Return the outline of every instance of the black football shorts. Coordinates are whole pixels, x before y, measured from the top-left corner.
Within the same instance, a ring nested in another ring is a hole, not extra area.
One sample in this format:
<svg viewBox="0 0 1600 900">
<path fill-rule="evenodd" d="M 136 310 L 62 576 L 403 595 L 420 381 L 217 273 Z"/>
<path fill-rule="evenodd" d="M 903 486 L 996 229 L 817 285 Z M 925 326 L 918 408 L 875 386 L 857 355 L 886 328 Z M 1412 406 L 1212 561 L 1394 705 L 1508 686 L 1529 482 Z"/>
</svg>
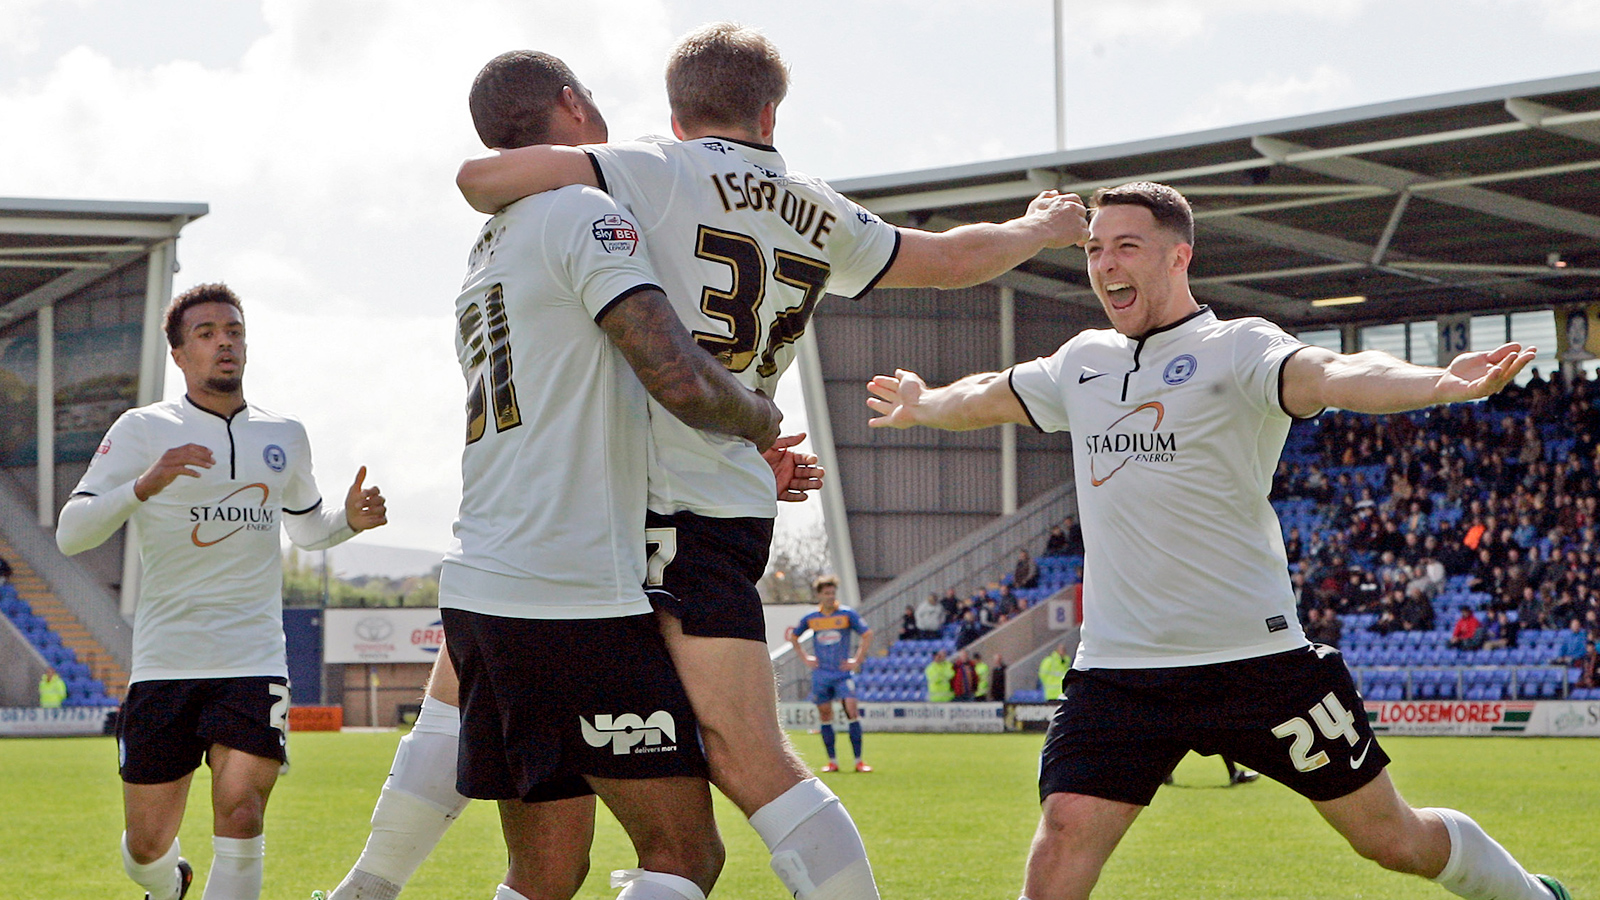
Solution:
<svg viewBox="0 0 1600 900">
<path fill-rule="evenodd" d="M 199 767 L 213 743 L 286 764 L 287 715 L 291 699 L 287 679 L 280 677 L 237 677 L 225 678 L 139 681 L 130 686 L 116 723 L 120 774 L 123 781 L 132 784 L 163 784 L 177 780 Z"/>
<path fill-rule="evenodd" d="M 549 801 L 593 793 L 583 775 L 620 779 L 707 775 L 696 721 L 652 614 L 612 618 L 543 620 L 507 618 L 444 608 L 442 612 L 448 652 L 460 678 L 461 735 L 457 790 L 475 799 Z"/>
<path fill-rule="evenodd" d="M 684 633 L 691 636 L 739 638 L 766 643 L 766 634 L 762 603 L 756 585 L 765 572 L 773 531 L 772 518 L 716 518 L 685 512 L 668 515 L 649 512 L 646 521 L 647 548 L 650 554 L 650 579 L 646 587 L 653 604 L 680 620 Z"/>
<path fill-rule="evenodd" d="M 1330 646 L 1314 645 L 1298 650 L 1211 665 L 1148 669 L 1073 669 L 1064 680 L 1065 696 L 1050 725 L 1041 759 L 1040 798 L 1062 791 L 1147 806 L 1164 780 L 1188 751 L 1225 757 L 1280 782 L 1309 799 L 1323 802 L 1348 795 L 1377 777 L 1390 760 L 1376 742 L 1360 696 L 1339 652 Z"/>
</svg>

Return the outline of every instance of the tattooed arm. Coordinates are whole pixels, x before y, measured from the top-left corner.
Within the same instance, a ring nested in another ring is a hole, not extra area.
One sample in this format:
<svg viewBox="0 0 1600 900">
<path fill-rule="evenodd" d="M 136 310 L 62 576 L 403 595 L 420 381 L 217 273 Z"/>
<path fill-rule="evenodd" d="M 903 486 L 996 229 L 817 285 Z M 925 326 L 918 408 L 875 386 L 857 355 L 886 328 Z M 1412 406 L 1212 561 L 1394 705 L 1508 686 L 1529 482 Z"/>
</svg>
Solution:
<svg viewBox="0 0 1600 900">
<path fill-rule="evenodd" d="M 626 359 L 650 394 L 684 423 L 698 429 L 735 435 L 752 441 L 760 451 L 766 451 L 778 437 L 781 414 L 771 399 L 740 384 L 727 369 L 694 342 L 663 293 L 656 290 L 641 290 L 618 302 L 598 322 Z"/>
</svg>

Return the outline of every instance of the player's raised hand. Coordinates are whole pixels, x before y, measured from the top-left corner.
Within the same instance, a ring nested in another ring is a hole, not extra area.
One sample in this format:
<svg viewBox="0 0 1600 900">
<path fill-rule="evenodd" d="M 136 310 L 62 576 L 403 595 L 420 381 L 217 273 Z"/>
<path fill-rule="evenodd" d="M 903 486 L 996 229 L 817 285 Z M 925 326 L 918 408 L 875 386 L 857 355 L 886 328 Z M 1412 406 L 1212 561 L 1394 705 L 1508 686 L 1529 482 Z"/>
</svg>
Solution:
<svg viewBox="0 0 1600 900">
<path fill-rule="evenodd" d="M 1083 245 L 1089 238 L 1089 229 L 1086 209 L 1080 197 L 1075 193 L 1062 194 L 1052 189 L 1039 194 L 1029 205 L 1027 215 L 1040 221 L 1047 230 L 1046 247 L 1059 248 Z"/>
<path fill-rule="evenodd" d="M 868 421 L 870 427 L 908 428 L 918 424 L 917 415 L 925 383 L 916 373 L 898 368 L 893 376 L 877 375 L 867 385 L 870 395 L 865 404 L 880 415 Z"/>
<path fill-rule="evenodd" d="M 1463 354 L 1455 358 L 1438 381 L 1436 388 L 1440 402 L 1461 402 L 1483 398 L 1498 392 L 1508 385 L 1517 374 L 1537 356 L 1537 347 L 1525 348 L 1517 343 L 1506 343 L 1491 351 Z"/>
<path fill-rule="evenodd" d="M 797 452 L 790 449 L 806 439 L 805 432 L 794 435 L 782 436 L 762 455 L 774 472 L 778 500 L 785 502 L 803 502 L 806 498 L 806 492 L 820 489 L 824 472 L 815 455 Z"/>
<path fill-rule="evenodd" d="M 377 486 L 362 487 L 367 474 L 367 468 L 363 465 L 358 471 L 345 499 L 346 519 L 351 528 L 358 532 L 387 524 L 385 500 Z"/>
<path fill-rule="evenodd" d="M 180 476 L 199 478 L 200 472 L 196 469 L 211 468 L 215 461 L 211 450 L 203 445 L 191 443 L 169 449 L 134 482 L 134 493 L 141 502 L 161 492 Z"/>
</svg>

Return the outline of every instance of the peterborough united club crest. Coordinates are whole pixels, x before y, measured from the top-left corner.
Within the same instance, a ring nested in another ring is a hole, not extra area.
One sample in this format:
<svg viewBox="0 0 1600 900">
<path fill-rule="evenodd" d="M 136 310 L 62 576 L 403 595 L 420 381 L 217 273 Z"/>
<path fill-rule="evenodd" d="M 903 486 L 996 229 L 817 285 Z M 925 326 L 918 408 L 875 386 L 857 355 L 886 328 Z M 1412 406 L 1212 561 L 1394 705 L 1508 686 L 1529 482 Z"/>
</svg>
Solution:
<svg viewBox="0 0 1600 900">
<path fill-rule="evenodd" d="M 594 239 L 601 243 L 607 253 L 620 253 L 631 256 L 636 250 L 639 238 L 637 230 L 633 224 L 619 215 L 610 214 L 594 222 L 592 228 Z"/>
</svg>

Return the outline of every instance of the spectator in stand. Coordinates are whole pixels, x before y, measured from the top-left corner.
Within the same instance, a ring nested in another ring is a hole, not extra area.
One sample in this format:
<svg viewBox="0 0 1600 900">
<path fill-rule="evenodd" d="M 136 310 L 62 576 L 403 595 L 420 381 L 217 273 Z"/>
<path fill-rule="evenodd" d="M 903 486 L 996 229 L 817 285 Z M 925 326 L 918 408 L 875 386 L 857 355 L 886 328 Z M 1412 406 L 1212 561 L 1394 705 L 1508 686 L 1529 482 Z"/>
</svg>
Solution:
<svg viewBox="0 0 1600 900">
<path fill-rule="evenodd" d="M 944 611 L 944 618 L 940 625 L 954 621 L 960 616 L 961 602 L 954 587 L 950 587 L 940 601 Z"/>
<path fill-rule="evenodd" d="M 1481 640 L 1481 648 L 1486 650 L 1504 648 L 1506 644 L 1504 634 L 1504 612 L 1498 611 L 1492 611 L 1486 616 L 1479 633 Z"/>
<path fill-rule="evenodd" d="M 1083 555 L 1084 551 L 1083 539 L 1081 526 L 1073 516 L 1067 516 L 1064 520 L 1062 526 L 1067 538 L 1065 549 L 1066 555 Z"/>
<path fill-rule="evenodd" d="M 1038 585 L 1039 571 L 1037 565 L 1025 549 L 1019 551 L 1018 557 L 1013 573 L 1013 586 L 1019 589 L 1032 588 Z"/>
<path fill-rule="evenodd" d="M 971 608 L 965 609 L 959 622 L 955 640 L 959 656 L 964 657 L 959 651 L 975 641 L 985 633 L 986 629 L 978 622 L 975 610 Z"/>
<path fill-rule="evenodd" d="M 1451 637 L 1447 643 L 1450 648 L 1460 650 L 1477 650 L 1482 646 L 1483 636 L 1479 634 L 1481 624 L 1470 607 L 1461 607 L 1459 617 L 1453 628 Z"/>
<path fill-rule="evenodd" d="M 1447 573 L 1443 564 L 1431 556 L 1423 556 L 1415 568 L 1415 577 L 1408 586 L 1408 590 L 1414 590 L 1421 593 L 1431 601 L 1436 596 L 1441 593 L 1447 580 Z"/>
<path fill-rule="evenodd" d="M 1052 652 L 1044 657 L 1039 664 L 1038 676 L 1043 695 L 1046 700 L 1061 699 L 1064 679 L 1072 664 L 1072 658 L 1068 653 L 1066 643 L 1061 641 Z"/>
<path fill-rule="evenodd" d="M 917 624 L 915 607 L 908 604 L 902 616 L 902 627 L 898 637 L 899 640 L 916 639 L 922 637 Z"/>
<path fill-rule="evenodd" d="M 973 700 L 988 700 L 990 696 L 992 671 L 990 665 L 984 661 L 980 652 L 975 651 L 970 655 L 976 678 L 976 683 Z"/>
<path fill-rule="evenodd" d="M 934 639 L 939 637 L 942 628 L 946 620 L 946 611 L 936 594 L 930 593 L 925 601 L 915 609 L 915 623 L 919 636 L 923 639 Z"/>
<path fill-rule="evenodd" d="M 39 682 L 39 705 L 43 708 L 58 708 L 62 706 L 68 694 L 67 686 L 54 669 L 48 669 Z"/>
<path fill-rule="evenodd" d="M 938 650 L 925 668 L 924 672 L 927 683 L 927 702 L 949 702 L 953 700 L 952 684 L 954 669 L 944 650 Z"/>
<path fill-rule="evenodd" d="M 1066 555 L 1067 537 L 1061 525 L 1052 526 L 1047 536 L 1042 556 L 1057 556 Z"/>
<path fill-rule="evenodd" d="M 955 701 L 967 702 L 972 700 L 976 691 L 977 677 L 974 663 L 963 650 L 957 650 L 950 662 L 952 671 L 951 684 L 951 692 Z"/>
<path fill-rule="evenodd" d="M 1398 614 L 1398 603 L 1392 595 L 1387 597 L 1380 609 L 1378 617 L 1368 629 L 1372 633 L 1384 635 L 1401 630 L 1401 624 Z"/>
<path fill-rule="evenodd" d="M 1583 630 L 1581 620 L 1575 617 L 1570 620 L 1568 630 L 1562 634 L 1557 646 L 1557 656 L 1554 661 L 1561 664 L 1575 664 L 1584 656 L 1586 649 L 1587 636 Z"/>
<path fill-rule="evenodd" d="M 1600 687 L 1600 653 L 1597 653 L 1596 643 L 1594 639 L 1590 639 L 1585 642 L 1585 652 L 1582 658 L 1577 661 L 1580 671 L 1576 686 L 1582 688 L 1593 688 Z"/>
<path fill-rule="evenodd" d="M 1529 586 L 1524 588 L 1523 594 L 1516 607 L 1519 625 L 1534 628 L 1538 628 L 1544 605 L 1543 601 L 1534 587 Z"/>
<path fill-rule="evenodd" d="M 989 676 L 990 680 L 987 699 L 991 701 L 1002 702 L 1006 699 L 1007 677 L 1007 664 L 1003 656 L 997 655 Z"/>
<path fill-rule="evenodd" d="M 1010 585 L 1003 585 L 998 589 L 999 597 L 996 603 L 995 610 L 1001 622 L 1007 621 L 1023 609 L 1023 605 Z"/>
<path fill-rule="evenodd" d="M 10 565 L 2 558 L 0 558 L 0 605 L 4 606 L 0 613 L 9 616 L 13 611 L 11 607 L 16 606 L 20 608 L 21 598 L 14 586 L 9 583 L 12 572 Z"/>
<path fill-rule="evenodd" d="M 1304 543 L 1299 528 L 1291 528 L 1285 544 L 1287 562 L 1293 567 L 1301 563 L 1305 555 Z"/>
<path fill-rule="evenodd" d="M 1351 569 L 1348 574 L 1348 579 L 1338 598 L 1337 609 L 1343 612 L 1365 612 L 1376 608 L 1381 593 L 1378 584 L 1369 573 L 1358 569 Z"/>
<path fill-rule="evenodd" d="M 1427 597 L 1420 593 L 1408 593 L 1398 603 L 1397 614 L 1403 631 L 1432 631 L 1437 623 L 1434 607 Z"/>
<path fill-rule="evenodd" d="M 1338 648 L 1342 637 L 1342 623 L 1338 615 L 1328 608 L 1313 608 L 1310 612 L 1310 619 L 1306 629 L 1307 638 L 1312 642 Z"/>
</svg>

